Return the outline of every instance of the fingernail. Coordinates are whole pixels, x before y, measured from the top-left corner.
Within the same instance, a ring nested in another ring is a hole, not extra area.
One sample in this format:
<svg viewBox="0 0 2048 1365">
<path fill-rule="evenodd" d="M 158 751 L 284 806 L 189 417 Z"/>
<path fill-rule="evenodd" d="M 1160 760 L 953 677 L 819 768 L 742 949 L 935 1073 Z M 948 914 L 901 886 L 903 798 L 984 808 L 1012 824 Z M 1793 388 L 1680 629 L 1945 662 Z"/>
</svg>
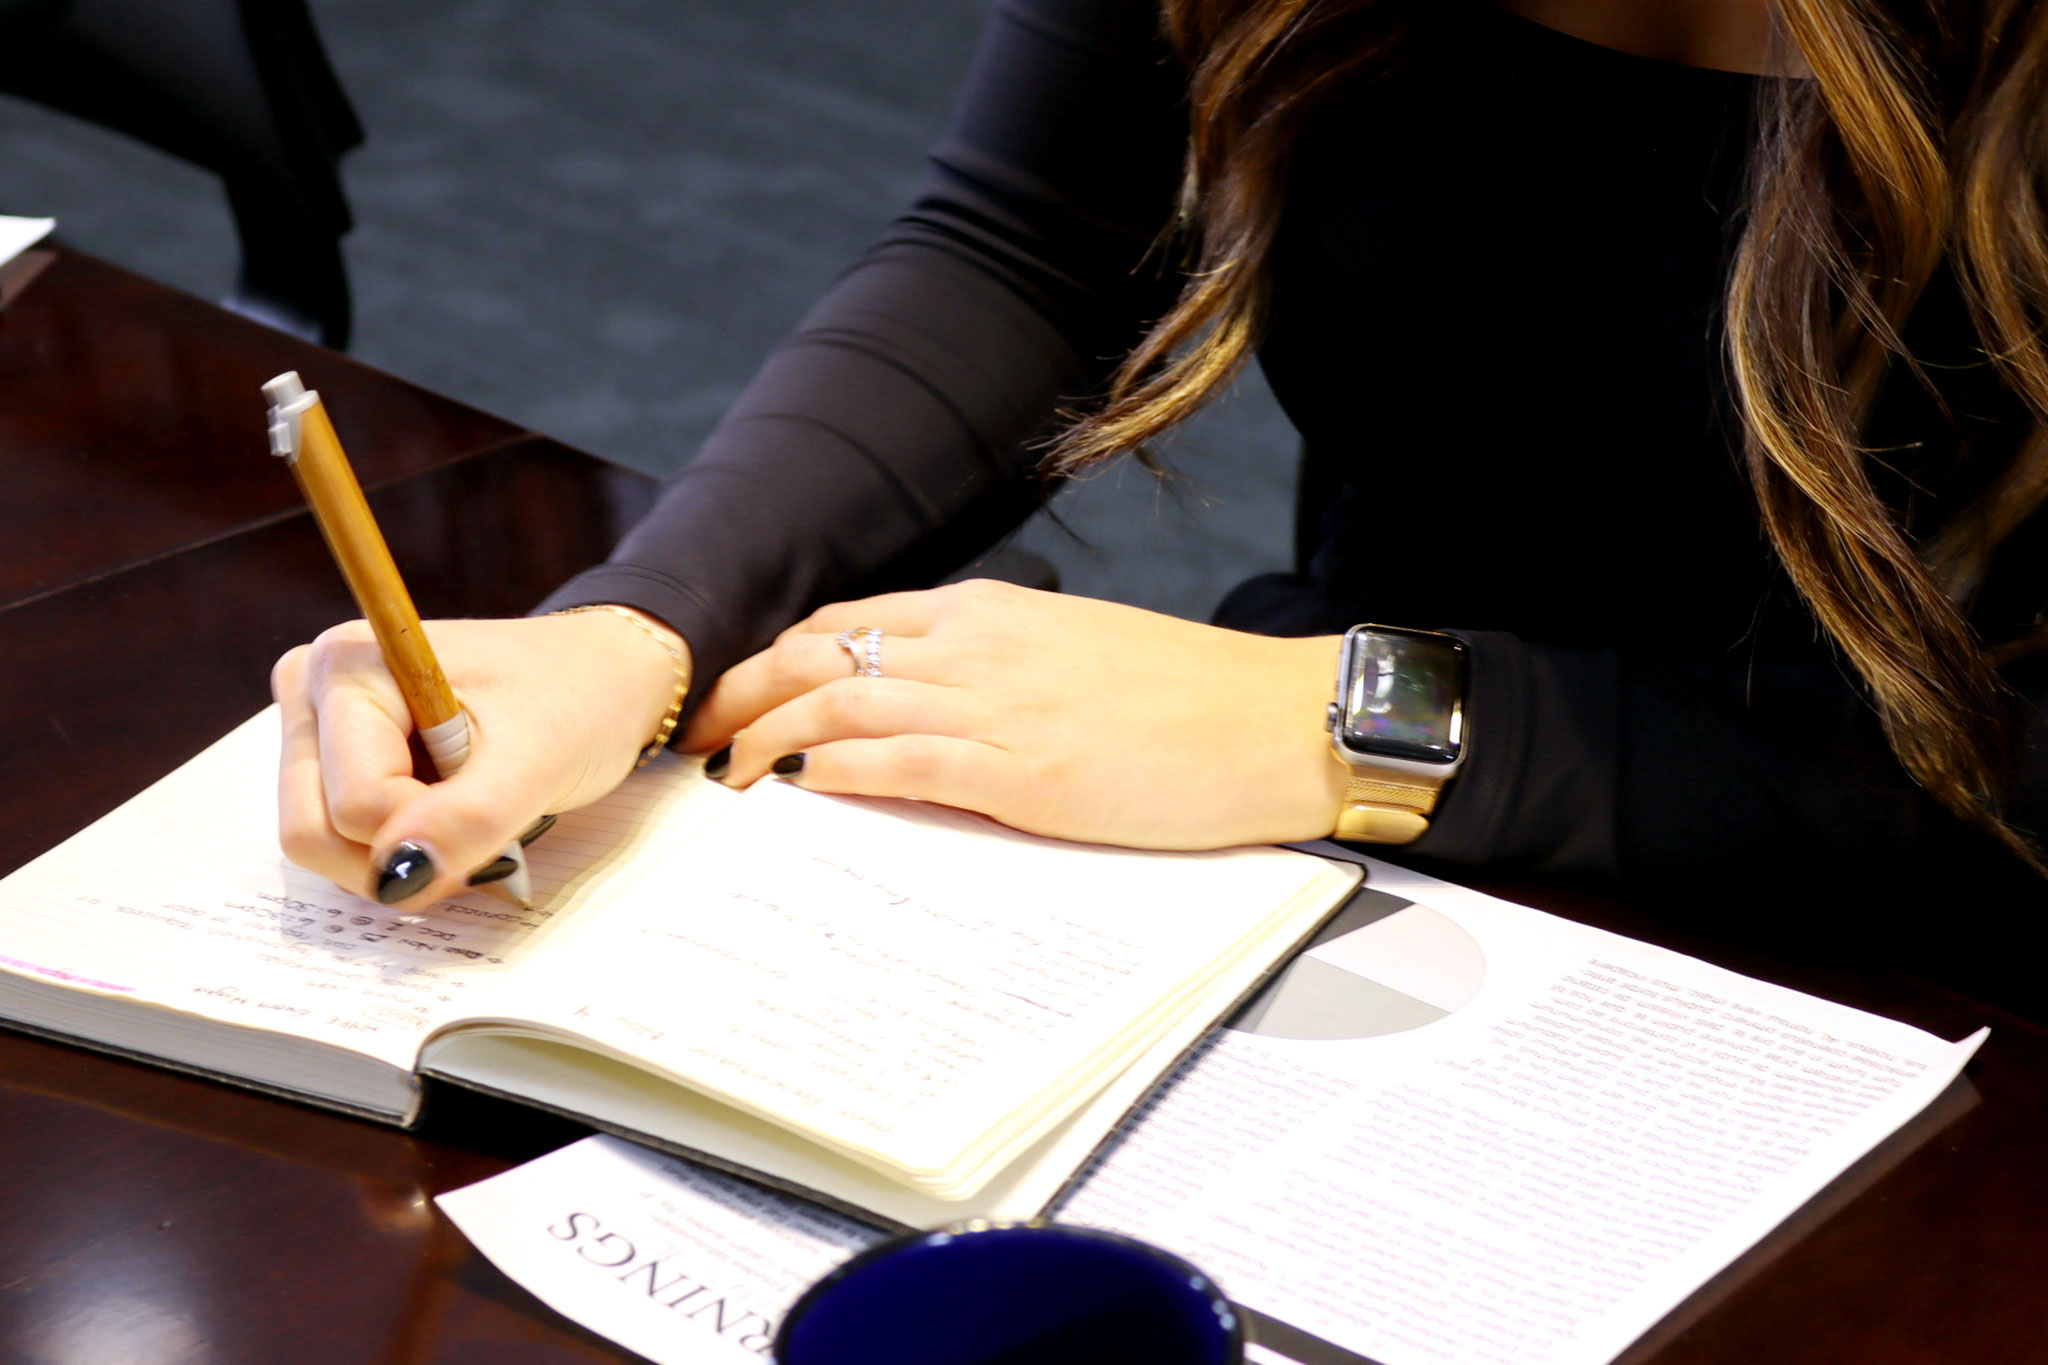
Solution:
<svg viewBox="0 0 2048 1365">
<path fill-rule="evenodd" d="M 800 774 L 805 768 L 806 754 L 799 752 L 780 757 L 772 764 L 772 773 L 783 776 L 794 776 Z"/>
<path fill-rule="evenodd" d="M 530 844 L 548 832 L 555 824 L 558 818 L 557 814 L 544 814 L 518 836 L 518 842 L 522 847 Z"/>
<path fill-rule="evenodd" d="M 434 864 L 425 849 L 408 840 L 397 845 L 387 858 L 379 874 L 377 896 L 380 902 L 387 905 L 405 900 L 425 889 L 435 876 Z"/>
<path fill-rule="evenodd" d="M 730 767 L 732 756 L 732 745 L 728 744 L 706 759 L 704 767 L 704 774 L 713 780 L 723 780 Z"/>
<path fill-rule="evenodd" d="M 477 869 L 467 878 L 467 884 L 472 887 L 477 887 L 500 881 L 512 875 L 517 869 L 518 863 L 508 855 L 501 856 Z"/>
</svg>

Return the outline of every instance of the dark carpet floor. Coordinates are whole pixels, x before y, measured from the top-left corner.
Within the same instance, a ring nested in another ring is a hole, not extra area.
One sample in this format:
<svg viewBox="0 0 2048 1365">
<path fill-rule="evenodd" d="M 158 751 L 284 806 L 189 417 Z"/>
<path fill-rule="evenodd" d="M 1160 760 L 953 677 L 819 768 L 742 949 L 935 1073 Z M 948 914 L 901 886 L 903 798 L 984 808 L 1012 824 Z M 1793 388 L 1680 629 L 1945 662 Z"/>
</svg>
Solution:
<svg viewBox="0 0 2048 1365">
<path fill-rule="evenodd" d="M 909 195 L 983 18 L 980 0 L 310 0 L 335 64 L 369 136 L 343 166 L 358 225 L 345 246 L 355 290 L 357 358 L 614 460 L 658 473 L 683 462 L 768 348 Z M 1292 435 L 1254 380 L 1179 438 L 1167 453 L 1189 477 L 1184 491 L 1162 493 L 1141 469 L 1116 469 L 1062 495 L 1058 510 L 1079 539 L 1036 521 L 1022 539 L 1059 563 L 1066 588 L 1201 617 L 1238 578 L 1284 565 L 1291 503 Z M 150 150 L 19 101 L 0 99 L 0 212 L 56 216 L 64 240 L 192 292 L 219 298 L 233 282 L 233 231 L 216 181 Z"/>
</svg>

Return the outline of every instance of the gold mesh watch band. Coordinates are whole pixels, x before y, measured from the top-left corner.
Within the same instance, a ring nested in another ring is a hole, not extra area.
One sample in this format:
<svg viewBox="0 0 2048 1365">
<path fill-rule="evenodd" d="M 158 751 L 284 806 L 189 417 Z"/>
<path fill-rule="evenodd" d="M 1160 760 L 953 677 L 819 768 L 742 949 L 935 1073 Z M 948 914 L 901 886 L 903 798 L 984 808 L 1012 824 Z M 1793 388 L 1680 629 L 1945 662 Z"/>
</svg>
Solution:
<svg viewBox="0 0 2048 1365">
<path fill-rule="evenodd" d="M 1383 776 L 1353 772 L 1349 777 L 1333 836 L 1342 841 L 1396 844 L 1411 842 L 1428 829 L 1428 817 L 1438 798 L 1440 787 L 1389 781 Z"/>
</svg>

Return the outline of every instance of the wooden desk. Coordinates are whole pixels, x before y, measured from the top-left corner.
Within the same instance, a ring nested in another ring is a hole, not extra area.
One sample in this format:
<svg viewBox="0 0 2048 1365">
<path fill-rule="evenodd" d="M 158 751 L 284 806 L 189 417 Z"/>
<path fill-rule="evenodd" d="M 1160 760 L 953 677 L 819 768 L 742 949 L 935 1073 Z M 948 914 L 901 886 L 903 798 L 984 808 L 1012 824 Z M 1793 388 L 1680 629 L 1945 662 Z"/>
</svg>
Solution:
<svg viewBox="0 0 2048 1365">
<path fill-rule="evenodd" d="M 279 651 L 353 612 L 284 471 L 266 458 L 258 384 L 293 367 L 326 395 L 426 613 L 516 613 L 604 549 L 648 497 L 647 481 L 77 255 L 63 254 L 0 318 L 0 844 L 1 872 L 87 823 L 264 703 L 267 666 Z M 577 1129 L 461 1095 L 438 1098 L 421 1133 L 406 1134 L 0 1031 L 0 1362 L 269 1362 L 631 1360 L 558 1318 L 499 1276 L 432 1209 L 429 1198 L 561 1144 Z M 1970 1081 L 1865 1162 L 1624 1357 L 1664 1365 L 1734 1361 L 2001 1362 L 2048 1359 L 2048 1137 L 2048 1031 L 1905 981 L 1802 972 L 1736 958 L 1729 964 L 1903 1018 L 1950 1037 L 1994 1025 Z M 1553 907 L 1646 938 L 1668 935 L 1596 901 Z"/>
<path fill-rule="evenodd" d="M 520 614 L 568 574 L 596 561 L 649 500 L 652 482 L 86 257 L 65 252 L 0 314 L 0 832 L 0 873 L 87 824 L 266 703 L 268 666 L 281 651 L 356 613 L 286 470 L 267 454 L 261 382 L 292 367 L 322 391 L 424 614 Z M 494 1272 L 432 1208 L 428 1199 L 560 1145 L 581 1131 L 513 1108 L 453 1096 L 414 1136 L 0 1031 L 0 1361 L 58 1365 L 469 1360 L 637 1360 L 558 1318 Z"/>
</svg>

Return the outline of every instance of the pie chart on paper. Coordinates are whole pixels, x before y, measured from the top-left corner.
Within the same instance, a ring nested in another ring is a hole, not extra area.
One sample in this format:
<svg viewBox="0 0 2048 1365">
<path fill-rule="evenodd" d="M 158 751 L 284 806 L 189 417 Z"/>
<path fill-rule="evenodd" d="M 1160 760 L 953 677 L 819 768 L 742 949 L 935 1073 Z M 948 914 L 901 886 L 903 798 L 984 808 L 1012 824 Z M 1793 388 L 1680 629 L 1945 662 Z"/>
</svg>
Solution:
<svg viewBox="0 0 2048 1365">
<path fill-rule="evenodd" d="M 1226 1022 L 1229 1028 L 1264 1036 L 1305 1040 L 1355 1039 L 1397 1033 L 1427 1025 L 1456 1011 L 1475 997 L 1485 973 L 1484 952 L 1461 926 L 1434 909 L 1367 887 L 1358 893 L 1274 979 Z"/>
</svg>

